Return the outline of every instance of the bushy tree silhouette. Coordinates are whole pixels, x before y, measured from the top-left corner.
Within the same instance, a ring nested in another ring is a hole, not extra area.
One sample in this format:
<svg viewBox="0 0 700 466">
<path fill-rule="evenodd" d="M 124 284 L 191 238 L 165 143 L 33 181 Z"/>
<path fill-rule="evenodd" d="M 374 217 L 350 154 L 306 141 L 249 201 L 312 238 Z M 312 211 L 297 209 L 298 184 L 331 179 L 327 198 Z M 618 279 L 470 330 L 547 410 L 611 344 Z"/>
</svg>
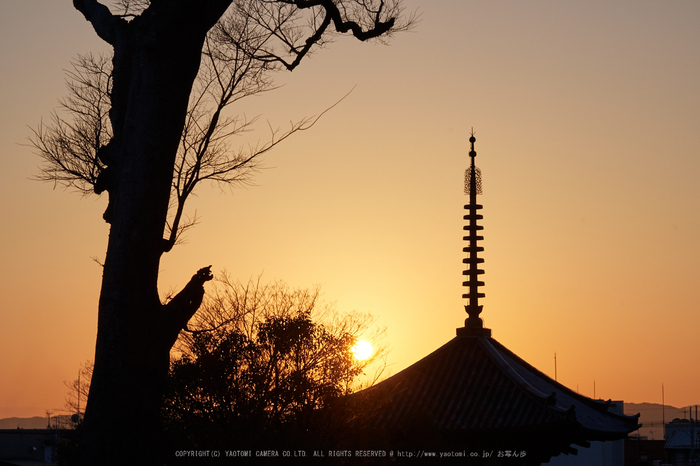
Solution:
<svg viewBox="0 0 700 466">
<path fill-rule="evenodd" d="M 252 449 L 319 447 L 333 442 L 334 433 L 342 431 L 346 413 L 338 409 L 340 397 L 359 387 L 356 379 L 371 363 L 382 356 L 381 350 L 368 360 L 358 361 L 351 351 L 359 335 L 368 331 L 371 321 L 368 316 L 354 313 L 339 316 L 330 306 L 319 301 L 319 290 L 292 290 L 280 282 L 263 286 L 258 282 L 250 282 L 245 286 L 224 279 L 221 283 L 228 298 L 205 302 L 200 319 L 196 316 L 198 330 L 185 331 L 176 345 L 178 356 L 173 360 L 167 386 L 163 411 L 170 442 L 178 448 L 206 449 L 223 448 Z"/>
</svg>

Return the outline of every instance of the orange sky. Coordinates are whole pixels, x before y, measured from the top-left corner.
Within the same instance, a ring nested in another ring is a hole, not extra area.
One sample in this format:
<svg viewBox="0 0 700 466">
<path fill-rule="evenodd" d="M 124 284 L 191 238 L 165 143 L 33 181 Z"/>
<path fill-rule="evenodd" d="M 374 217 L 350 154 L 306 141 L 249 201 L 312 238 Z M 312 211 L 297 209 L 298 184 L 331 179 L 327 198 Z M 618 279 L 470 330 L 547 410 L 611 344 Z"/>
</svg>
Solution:
<svg viewBox="0 0 700 466">
<path fill-rule="evenodd" d="M 199 267 L 211 264 L 241 280 L 263 273 L 264 280 L 282 279 L 299 288 L 321 284 L 327 301 L 336 301 L 338 310 L 371 312 L 387 330 L 390 371 L 397 372 L 450 340 L 465 318 L 462 295 L 462 185 L 471 126 L 476 130 L 477 165 L 483 172 L 485 300 L 483 318 L 497 340 L 552 377 L 556 351 L 559 382 L 590 396 L 613 399 L 660 402 L 663 382 L 667 404 L 679 406 L 700 402 L 697 335 L 700 317 L 695 290 L 700 277 L 700 85 L 700 3 L 692 1 L 661 2 L 646 0 L 608 2 L 407 0 L 407 9 L 420 9 L 421 21 L 413 31 L 396 36 L 389 47 L 341 39 L 313 56 L 295 72 L 279 74 L 281 89 L 241 104 L 236 110 L 283 127 L 290 121 L 321 112 L 356 86 L 351 95 L 317 124 L 268 155 L 255 186 L 224 193 L 206 186 L 192 204 L 202 221 L 161 263 L 161 292 L 181 288 Z M 43 116 L 46 120 L 65 90 L 63 70 L 77 53 L 106 49 L 69 2 L 0 1 L 0 204 L 3 208 L 0 248 L 0 417 L 39 415 L 64 408 L 65 382 L 74 379 L 81 363 L 92 358 L 101 270 L 92 258 L 103 258 L 109 229 L 101 219 L 105 198 L 85 198 L 31 180 L 40 161 L 23 143 Z M 266 138 L 264 125 L 241 143 Z"/>
</svg>

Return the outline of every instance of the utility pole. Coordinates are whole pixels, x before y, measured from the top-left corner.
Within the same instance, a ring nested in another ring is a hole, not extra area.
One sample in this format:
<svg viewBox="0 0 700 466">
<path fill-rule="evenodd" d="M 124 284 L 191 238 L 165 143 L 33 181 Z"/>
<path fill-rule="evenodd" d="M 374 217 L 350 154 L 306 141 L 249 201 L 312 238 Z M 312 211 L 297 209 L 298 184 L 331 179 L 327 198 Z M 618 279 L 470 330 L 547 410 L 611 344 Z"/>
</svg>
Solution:
<svg viewBox="0 0 700 466">
<path fill-rule="evenodd" d="M 81 391 L 80 378 L 81 372 L 79 369 L 78 373 L 77 386 L 77 413 L 79 417 L 80 415 L 80 399 Z"/>
<path fill-rule="evenodd" d="M 557 359 L 556 350 L 554 353 L 554 359 L 555 377 L 555 381 L 557 381 Z"/>
<path fill-rule="evenodd" d="M 690 431 L 690 465 L 697 466 L 696 451 L 696 436 L 697 408 L 697 404 L 695 407 L 695 418 L 693 418 L 692 407 L 689 407 L 690 415 L 690 424 L 691 422 Z"/>
<path fill-rule="evenodd" d="M 664 390 L 664 386 L 662 382 L 662 423 L 664 431 L 664 438 L 666 438 L 665 433 L 665 403 Z"/>
</svg>

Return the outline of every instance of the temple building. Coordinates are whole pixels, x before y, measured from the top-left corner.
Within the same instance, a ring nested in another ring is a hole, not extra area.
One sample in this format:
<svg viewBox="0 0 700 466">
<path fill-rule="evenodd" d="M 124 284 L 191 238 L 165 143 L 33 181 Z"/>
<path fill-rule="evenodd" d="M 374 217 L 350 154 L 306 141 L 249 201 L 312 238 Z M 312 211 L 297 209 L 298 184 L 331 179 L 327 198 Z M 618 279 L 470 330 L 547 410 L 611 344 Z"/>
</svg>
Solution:
<svg viewBox="0 0 700 466">
<path fill-rule="evenodd" d="M 464 327 L 457 328 L 455 338 L 411 366 L 368 389 L 357 394 L 372 406 L 371 413 L 362 425 L 365 440 L 373 446 L 396 450 L 403 449 L 428 458 L 448 452 L 456 459 L 466 460 L 463 464 L 493 464 L 538 465 L 559 454 L 576 454 L 575 446 L 588 446 L 590 442 L 622 439 L 638 428 L 638 416 L 628 416 L 614 412 L 611 403 L 585 397 L 557 382 L 535 368 L 494 339 L 480 316 L 484 307 L 478 302 L 483 296 L 483 247 L 479 245 L 483 227 L 479 225 L 481 207 L 476 200 L 481 191 L 481 173 L 475 164 L 474 133 L 470 136 L 470 164 L 466 172 L 465 191 L 469 198 L 464 215 L 466 236 L 464 281 L 467 316 Z"/>
</svg>

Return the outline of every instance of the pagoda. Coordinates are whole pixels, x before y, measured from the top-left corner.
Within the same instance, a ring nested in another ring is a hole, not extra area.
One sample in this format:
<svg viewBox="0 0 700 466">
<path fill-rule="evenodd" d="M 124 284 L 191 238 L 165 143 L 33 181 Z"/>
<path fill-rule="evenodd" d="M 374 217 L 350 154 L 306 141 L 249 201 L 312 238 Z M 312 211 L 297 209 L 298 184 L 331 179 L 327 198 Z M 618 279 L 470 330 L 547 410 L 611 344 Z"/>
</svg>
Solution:
<svg viewBox="0 0 700 466">
<path fill-rule="evenodd" d="M 474 146 L 476 140 L 473 131 L 470 138 L 470 163 L 465 175 L 465 192 L 469 198 L 464 214 L 466 236 L 464 280 L 467 318 L 464 327 L 458 328 L 454 338 L 418 362 L 372 387 L 353 395 L 370 413 L 356 423 L 367 446 L 394 450 L 403 448 L 426 453 L 450 451 L 465 455 L 466 464 L 493 464 L 538 465 L 559 454 L 576 454 L 575 445 L 588 447 L 591 441 L 621 440 L 639 427 L 638 416 L 627 416 L 613 411 L 615 404 L 610 401 L 595 400 L 576 393 L 538 370 L 494 339 L 480 317 L 483 307 L 478 300 L 486 295 L 479 288 L 484 286 L 480 241 L 483 228 L 477 222 L 483 218 L 476 198 L 481 192 L 481 172 L 475 165 L 476 152 Z"/>
</svg>

